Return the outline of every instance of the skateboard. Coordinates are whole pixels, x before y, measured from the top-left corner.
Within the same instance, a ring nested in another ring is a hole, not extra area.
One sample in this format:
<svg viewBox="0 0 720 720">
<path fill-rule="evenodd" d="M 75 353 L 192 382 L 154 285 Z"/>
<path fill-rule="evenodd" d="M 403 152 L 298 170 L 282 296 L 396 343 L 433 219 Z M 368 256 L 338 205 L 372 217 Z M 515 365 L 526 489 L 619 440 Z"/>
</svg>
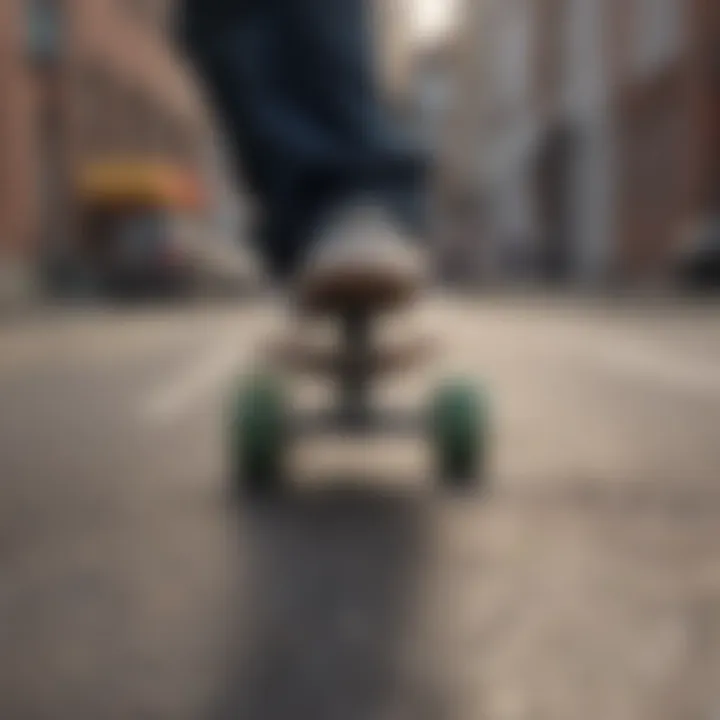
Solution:
<svg viewBox="0 0 720 720">
<path fill-rule="evenodd" d="M 373 387 L 381 377 L 406 372 L 422 362 L 433 347 L 423 340 L 393 347 L 379 347 L 374 334 L 378 319 L 386 309 L 361 303 L 325 312 L 337 321 L 341 333 L 339 341 L 329 351 L 287 342 L 270 347 L 266 366 L 280 369 L 264 371 L 243 381 L 231 405 L 229 449 L 234 488 L 244 496 L 271 497 L 281 493 L 289 479 L 288 456 L 293 444 L 309 436 L 320 434 L 362 438 L 388 434 L 403 436 L 423 435 L 430 444 L 435 464 L 435 473 L 443 487 L 461 489 L 480 489 L 486 484 L 490 430 L 490 414 L 487 393 L 473 381 L 461 378 L 448 379 L 435 388 L 426 408 L 413 411 L 380 411 L 373 403 Z M 316 374 L 333 379 L 336 392 L 332 407 L 320 413 L 311 414 L 294 411 L 286 382 L 287 373 Z"/>
</svg>

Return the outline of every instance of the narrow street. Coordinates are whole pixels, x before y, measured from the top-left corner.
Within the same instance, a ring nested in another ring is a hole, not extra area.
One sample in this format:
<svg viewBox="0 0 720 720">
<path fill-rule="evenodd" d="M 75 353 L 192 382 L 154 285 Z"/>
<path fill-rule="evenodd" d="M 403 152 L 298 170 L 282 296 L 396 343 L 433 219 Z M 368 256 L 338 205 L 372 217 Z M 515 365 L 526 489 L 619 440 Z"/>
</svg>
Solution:
<svg viewBox="0 0 720 720">
<path fill-rule="evenodd" d="M 712 720 L 720 715 L 720 325 L 717 307 L 618 305 L 547 301 L 441 299 L 417 309 L 417 320 L 440 338 L 438 362 L 397 382 L 397 398 L 423 400 L 434 377 L 456 370 L 482 378 L 492 394 L 497 425 L 491 492 L 465 500 L 435 493 L 422 445 L 383 441 L 363 447 L 319 440 L 298 451 L 296 493 L 273 508 L 237 507 L 229 498 L 223 451 L 223 413 L 235 381 L 252 365 L 258 341 L 276 321 L 277 310 L 263 306 L 98 312 L 41 319 L 0 330 L 0 716 L 4 720 L 170 718 L 340 720 Z M 321 391 L 303 381 L 299 403 Z"/>
</svg>

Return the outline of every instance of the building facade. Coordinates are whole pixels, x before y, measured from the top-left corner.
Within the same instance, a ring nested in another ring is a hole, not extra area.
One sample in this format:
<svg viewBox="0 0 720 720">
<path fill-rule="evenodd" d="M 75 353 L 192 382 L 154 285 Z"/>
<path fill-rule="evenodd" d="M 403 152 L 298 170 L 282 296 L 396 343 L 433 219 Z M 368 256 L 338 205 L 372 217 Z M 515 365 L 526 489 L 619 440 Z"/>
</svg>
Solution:
<svg viewBox="0 0 720 720">
<path fill-rule="evenodd" d="M 482 201 L 483 195 L 478 159 L 482 138 L 481 129 L 488 95 L 482 91 L 486 86 L 485 39 L 487 26 L 482 22 L 486 7 L 484 2 L 465 2 L 458 8 L 460 18 L 452 47 L 448 54 L 448 73 L 451 77 L 452 96 L 438 144 L 438 160 L 434 199 L 433 244 L 440 278 L 450 283 L 474 283 L 481 274 L 482 251 L 488 244 L 484 238 Z"/>
<path fill-rule="evenodd" d="M 485 276 L 490 278 L 520 274 L 534 240 L 534 212 L 530 171 L 531 151 L 537 129 L 532 99 L 531 64 L 533 0 L 486 0 L 486 10 L 482 22 L 486 23 L 484 46 L 483 100 L 480 121 L 480 139 L 477 158 L 484 195 L 484 229 L 487 247 L 483 253 Z"/>
<path fill-rule="evenodd" d="M 696 19 L 692 10 L 693 1 L 679 0 L 634 0 L 622 9 L 618 2 L 610 5 L 607 26 L 616 38 L 610 52 L 611 84 L 609 100 L 617 153 L 617 162 L 614 175 L 616 230 L 613 249 L 615 274 L 621 279 L 649 280 L 660 276 L 669 269 L 691 212 L 687 202 L 690 179 L 690 151 L 696 131 L 691 119 L 691 89 L 693 70 L 688 62 L 693 46 L 692 27 Z"/>
<path fill-rule="evenodd" d="M 554 282 L 604 283 L 610 279 L 634 283 L 663 281 L 672 273 L 678 250 L 693 227 L 718 218 L 720 113 L 719 6 L 709 0 L 478 0 L 466 23 L 469 39 L 459 73 L 465 99 L 454 127 L 465 127 L 454 155 L 473 167 L 463 171 L 466 185 L 473 183 L 484 212 L 475 240 L 482 254 L 501 275 L 512 275 L 517 268 L 530 266 L 537 277 Z"/>
<path fill-rule="evenodd" d="M 533 78 L 533 104 L 537 119 L 537 133 L 532 151 L 531 166 L 536 228 L 535 258 L 539 277 L 552 282 L 579 281 L 585 283 L 599 282 L 606 274 L 610 263 L 609 244 L 614 233 L 612 200 L 613 166 L 615 151 L 609 100 L 609 68 L 606 62 L 606 34 L 602 28 L 608 3 L 603 0 L 538 0 L 535 9 L 533 44 L 534 69 Z"/>
<path fill-rule="evenodd" d="M 535 132 L 535 118 L 532 106 L 530 67 L 532 0 L 479 0 L 465 4 L 458 40 L 456 105 L 447 128 L 448 140 L 441 158 L 443 166 L 443 215 L 445 219 L 440 255 L 454 280 L 492 280 L 503 274 L 508 266 L 519 267 L 533 239 L 533 212 L 529 168 L 530 148 Z"/>
<path fill-rule="evenodd" d="M 717 142 L 720 131 L 720 70 L 718 59 L 720 44 L 720 10 L 715 2 L 704 0 L 634 0 L 628 12 L 615 5 L 614 26 L 625 25 L 615 56 L 611 101 L 618 146 L 617 185 L 617 269 L 620 276 L 650 278 L 667 274 L 679 248 L 691 235 L 694 227 L 718 216 L 720 149 Z"/>
<path fill-rule="evenodd" d="M 19 291 L 18 284 L 23 284 L 34 256 L 37 239 L 37 175 L 38 151 L 35 140 L 39 88 L 36 75 L 28 61 L 27 46 L 21 29 L 24 23 L 23 4 L 16 2 L 2 2 L 0 6 L 0 95 L 2 106 L 0 113 L 0 291 L 3 301 Z"/>
<path fill-rule="evenodd" d="M 0 6 L 0 87 L 4 104 L 0 129 L 0 243 L 5 255 L 14 257 L 33 269 L 82 254 L 83 199 L 77 181 L 86 169 L 114 160 L 169 163 L 200 175 L 210 125 L 185 69 L 168 41 L 171 4 L 165 0 L 5 0 Z"/>
</svg>

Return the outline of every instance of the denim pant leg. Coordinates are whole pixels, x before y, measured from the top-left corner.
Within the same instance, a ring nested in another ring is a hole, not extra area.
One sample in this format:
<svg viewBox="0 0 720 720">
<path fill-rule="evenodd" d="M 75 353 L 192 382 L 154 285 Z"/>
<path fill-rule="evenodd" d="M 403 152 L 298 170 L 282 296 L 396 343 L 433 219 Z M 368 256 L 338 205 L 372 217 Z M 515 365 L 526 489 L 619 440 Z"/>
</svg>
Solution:
<svg viewBox="0 0 720 720">
<path fill-rule="evenodd" d="M 185 0 L 181 22 L 183 40 L 226 130 L 236 156 L 238 167 L 251 191 L 256 195 L 263 215 L 257 238 L 259 249 L 276 273 L 291 272 L 304 252 L 325 212 L 357 193 L 372 193 L 407 220 L 411 220 L 419 204 L 425 162 L 393 127 L 378 97 L 374 81 L 372 46 L 366 0 Z"/>
</svg>

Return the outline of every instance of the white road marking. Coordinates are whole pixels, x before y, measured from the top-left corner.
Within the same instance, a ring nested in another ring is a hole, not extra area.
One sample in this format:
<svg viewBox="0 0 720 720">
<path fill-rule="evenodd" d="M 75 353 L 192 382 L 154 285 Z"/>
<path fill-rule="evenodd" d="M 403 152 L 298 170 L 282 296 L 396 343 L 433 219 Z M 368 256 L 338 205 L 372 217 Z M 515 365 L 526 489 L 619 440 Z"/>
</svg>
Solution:
<svg viewBox="0 0 720 720">
<path fill-rule="evenodd" d="M 251 344 L 246 341 L 224 344 L 205 354 L 172 378 L 157 391 L 151 394 L 141 405 L 141 413 L 144 420 L 153 424 L 162 425 L 168 423 L 192 409 L 197 403 L 226 384 L 243 365 L 249 356 Z"/>
<path fill-rule="evenodd" d="M 231 382 L 250 362 L 259 342 L 273 328 L 277 330 L 278 322 L 283 316 L 272 306 L 260 312 L 255 311 L 230 333 L 210 344 L 205 351 L 180 368 L 158 387 L 141 400 L 140 409 L 141 420 L 152 425 L 167 425 L 192 412 L 199 404 L 226 388 Z"/>
</svg>

